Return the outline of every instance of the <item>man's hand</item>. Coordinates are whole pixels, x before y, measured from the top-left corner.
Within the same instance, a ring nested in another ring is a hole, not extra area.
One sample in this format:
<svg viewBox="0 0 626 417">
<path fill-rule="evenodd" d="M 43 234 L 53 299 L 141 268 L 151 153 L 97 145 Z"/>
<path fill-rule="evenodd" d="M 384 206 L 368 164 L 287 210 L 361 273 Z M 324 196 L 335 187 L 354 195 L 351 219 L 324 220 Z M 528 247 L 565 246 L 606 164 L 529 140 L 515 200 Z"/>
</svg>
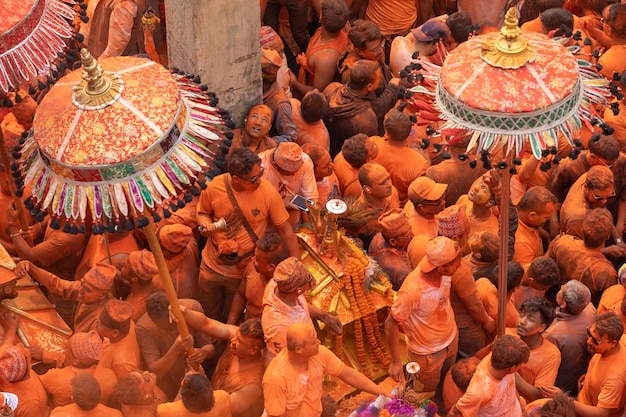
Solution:
<svg viewBox="0 0 626 417">
<path fill-rule="evenodd" d="M 491 317 L 489 316 L 487 321 L 483 324 L 483 328 L 487 334 L 490 338 L 496 335 L 496 324 L 495 320 Z"/>
<path fill-rule="evenodd" d="M 555 386 L 541 386 L 539 387 L 538 387 L 542 394 L 544 398 L 555 398 L 555 397 L 563 392 L 561 389 Z"/>
<path fill-rule="evenodd" d="M 343 330 L 342 325 L 338 317 L 334 315 L 326 313 L 326 314 L 321 315 L 323 316 L 319 319 L 324 322 L 327 326 L 329 326 L 332 331 L 339 335 L 343 334 Z"/>
<path fill-rule="evenodd" d="M 14 271 L 15 274 L 17 278 L 22 278 L 30 275 L 30 271 L 31 263 L 32 262 L 25 260 L 18 262 Z"/>
<path fill-rule="evenodd" d="M 8 311 L 4 311 L 0 316 L 0 325 L 4 328 L 6 332 L 16 332 L 19 324 L 19 319 L 15 313 Z"/>
<path fill-rule="evenodd" d="M 193 337 L 190 333 L 183 338 L 179 335 L 175 341 L 174 343 L 174 347 L 181 353 L 185 353 L 191 349 L 193 348 L 194 342 Z"/>
<path fill-rule="evenodd" d="M 396 382 L 400 382 L 404 383 L 405 379 L 404 374 L 404 370 L 402 365 L 400 361 L 396 362 L 392 361 L 389 367 L 388 372 L 389 376 L 393 378 Z"/>
<path fill-rule="evenodd" d="M 42 348 L 38 346 L 29 346 L 27 349 L 29 350 L 31 357 L 32 361 L 42 361 L 43 359 L 43 354 L 44 352 Z"/>
</svg>

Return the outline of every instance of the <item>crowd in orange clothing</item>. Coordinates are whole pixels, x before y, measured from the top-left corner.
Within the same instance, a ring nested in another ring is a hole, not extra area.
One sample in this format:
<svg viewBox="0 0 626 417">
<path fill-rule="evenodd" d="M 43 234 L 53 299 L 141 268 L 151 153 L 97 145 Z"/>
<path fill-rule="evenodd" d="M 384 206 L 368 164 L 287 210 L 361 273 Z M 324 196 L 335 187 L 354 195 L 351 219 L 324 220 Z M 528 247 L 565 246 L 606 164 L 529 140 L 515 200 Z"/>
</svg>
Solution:
<svg viewBox="0 0 626 417">
<path fill-rule="evenodd" d="M 38 281 L 74 333 L 60 353 L 18 343 L 18 316 L 6 312 L 0 319 L 5 335 L 0 350 L 0 391 L 16 416 L 192 416 L 279 417 L 333 415 L 334 407 L 321 390 L 324 374 L 332 375 L 363 391 L 391 396 L 319 343 L 314 325 L 322 324 L 338 335 L 346 330 L 336 317 L 312 304 L 308 293 L 317 284 L 301 261 L 296 232 L 312 220 L 301 201 L 322 207 L 332 198 L 343 198 L 356 214 L 341 220 L 346 232 L 388 276 L 397 296 L 381 325 L 392 357 L 388 375 L 400 383 L 404 380 L 400 334 L 406 337 L 406 355 L 422 368 L 417 377 L 439 407 L 440 416 L 626 416 L 626 288 L 624 228 L 626 221 L 626 58 L 626 5 L 613 0 L 527 0 L 518 5 L 522 31 L 540 32 L 569 48 L 577 58 L 589 61 L 612 83 L 613 103 L 595 110 L 604 122 L 586 126 L 573 145 L 558 137 L 559 147 L 537 161 L 529 150 L 513 168 L 511 184 L 502 184 L 502 170 L 486 157 L 477 157 L 468 149 L 469 137 L 450 144 L 438 132 L 441 122 L 433 105 L 434 84 L 425 75 L 468 37 L 493 31 L 496 24 L 456 9 L 456 2 L 343 1 L 262 0 L 265 24 L 261 29 L 263 102 L 251 107 L 234 135 L 223 171 L 197 196 L 155 227 L 190 334 L 180 338 L 156 263 L 139 229 L 103 235 L 69 234 L 45 221 L 34 228 L 32 248 L 18 228 L 6 180 L 2 179 L 2 200 L 9 209 L 0 218 L 0 243 L 20 260 L 14 274 Z M 507 286 L 506 335 L 496 339 L 499 233 L 503 221 L 509 223 Z M 17 139 L 29 121 L 20 111 L 33 111 L 31 101 L 0 109 L 5 140 Z M 500 216 L 502 188 L 511 186 L 510 217 Z M 277 16 L 284 4 L 293 34 Z M 216 230 L 212 223 L 224 218 L 227 227 Z"/>
</svg>

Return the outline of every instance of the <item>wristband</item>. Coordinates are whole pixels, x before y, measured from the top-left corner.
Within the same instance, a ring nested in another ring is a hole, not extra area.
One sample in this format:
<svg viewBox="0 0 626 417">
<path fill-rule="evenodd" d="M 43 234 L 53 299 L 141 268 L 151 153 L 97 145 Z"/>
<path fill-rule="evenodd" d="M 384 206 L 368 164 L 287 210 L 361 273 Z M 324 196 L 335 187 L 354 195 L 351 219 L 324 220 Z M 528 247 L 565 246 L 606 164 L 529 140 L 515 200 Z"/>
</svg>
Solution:
<svg viewBox="0 0 626 417">
<path fill-rule="evenodd" d="M 619 244 L 623 242 L 621 238 L 617 238 L 616 240 L 615 238 L 615 243 Z"/>
<path fill-rule="evenodd" d="M 18 233 L 14 233 L 10 234 L 10 238 L 12 239 L 16 237 L 21 235 L 21 232 L 16 232 Z"/>
</svg>

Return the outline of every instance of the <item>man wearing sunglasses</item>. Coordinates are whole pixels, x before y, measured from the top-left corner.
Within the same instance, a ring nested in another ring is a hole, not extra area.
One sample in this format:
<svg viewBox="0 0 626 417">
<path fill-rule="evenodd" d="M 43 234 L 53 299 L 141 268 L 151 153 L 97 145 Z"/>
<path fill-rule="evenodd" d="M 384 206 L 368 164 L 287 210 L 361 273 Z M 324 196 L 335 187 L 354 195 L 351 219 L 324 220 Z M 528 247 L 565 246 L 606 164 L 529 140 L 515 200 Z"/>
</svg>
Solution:
<svg viewBox="0 0 626 417">
<path fill-rule="evenodd" d="M 207 243 L 203 251 L 198 284 L 201 289 L 201 302 L 208 317 L 225 322 L 230 309 L 233 297 L 239 286 L 245 267 L 252 257 L 258 237 L 263 235 L 270 224 L 274 226 L 282 238 L 291 256 L 298 256 L 299 251 L 296 237 L 288 221 L 289 217 L 278 191 L 263 176 L 263 170 L 260 157 L 248 148 L 241 148 L 230 151 L 227 166 L 228 172 L 214 178 L 202 192 L 197 207 L 197 218 L 201 232 L 207 239 Z M 223 217 L 228 224 L 225 231 L 212 231 L 211 224 Z"/>
<path fill-rule="evenodd" d="M 584 217 L 587 210 L 599 208 L 605 208 L 610 201 L 616 196 L 614 185 L 614 176 L 612 172 L 608 167 L 601 165 L 597 165 L 592 167 L 589 171 L 581 176 L 572 186 L 561 208 L 560 215 L 560 226 L 561 232 L 578 237 L 583 239 L 582 226 Z M 618 257 L 624 253 L 621 247 L 623 245 L 621 237 L 614 225 L 611 234 L 615 241 L 620 246 L 615 245 L 616 253 L 611 254 Z"/>
<path fill-rule="evenodd" d="M 579 381 L 580 392 L 574 404 L 577 416 L 592 416 L 615 417 L 622 416 L 626 402 L 626 396 L 622 395 L 624 391 L 626 381 L 624 377 L 626 373 L 626 347 L 620 341 L 624 331 L 624 326 L 620 317 L 614 312 L 607 312 L 598 316 L 593 324 L 587 330 L 587 350 L 592 356 L 586 373 Z M 558 387 L 546 386 L 540 389 L 546 397 L 553 397 L 562 391 Z"/>
</svg>

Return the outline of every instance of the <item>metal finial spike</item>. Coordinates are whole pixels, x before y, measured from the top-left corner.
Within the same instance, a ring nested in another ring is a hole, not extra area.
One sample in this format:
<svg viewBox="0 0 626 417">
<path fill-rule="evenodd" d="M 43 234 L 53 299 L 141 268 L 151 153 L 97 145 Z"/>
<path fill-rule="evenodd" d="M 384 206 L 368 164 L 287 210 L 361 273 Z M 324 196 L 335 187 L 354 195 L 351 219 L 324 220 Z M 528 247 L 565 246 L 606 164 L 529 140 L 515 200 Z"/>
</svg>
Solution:
<svg viewBox="0 0 626 417">
<path fill-rule="evenodd" d="M 86 92 L 90 95 L 102 95 L 111 85 L 111 79 L 102 76 L 104 72 L 101 66 L 86 48 L 80 50 L 82 64 L 83 66 L 82 79 L 87 82 Z"/>
<path fill-rule="evenodd" d="M 104 71 L 102 67 L 86 48 L 82 48 L 80 53 L 83 70 L 82 71 L 82 80 L 73 88 L 73 103 L 78 107 L 85 110 L 92 110 L 104 108 L 116 102 L 121 95 L 123 88 L 123 82 L 120 76 L 116 73 Z"/>
</svg>

